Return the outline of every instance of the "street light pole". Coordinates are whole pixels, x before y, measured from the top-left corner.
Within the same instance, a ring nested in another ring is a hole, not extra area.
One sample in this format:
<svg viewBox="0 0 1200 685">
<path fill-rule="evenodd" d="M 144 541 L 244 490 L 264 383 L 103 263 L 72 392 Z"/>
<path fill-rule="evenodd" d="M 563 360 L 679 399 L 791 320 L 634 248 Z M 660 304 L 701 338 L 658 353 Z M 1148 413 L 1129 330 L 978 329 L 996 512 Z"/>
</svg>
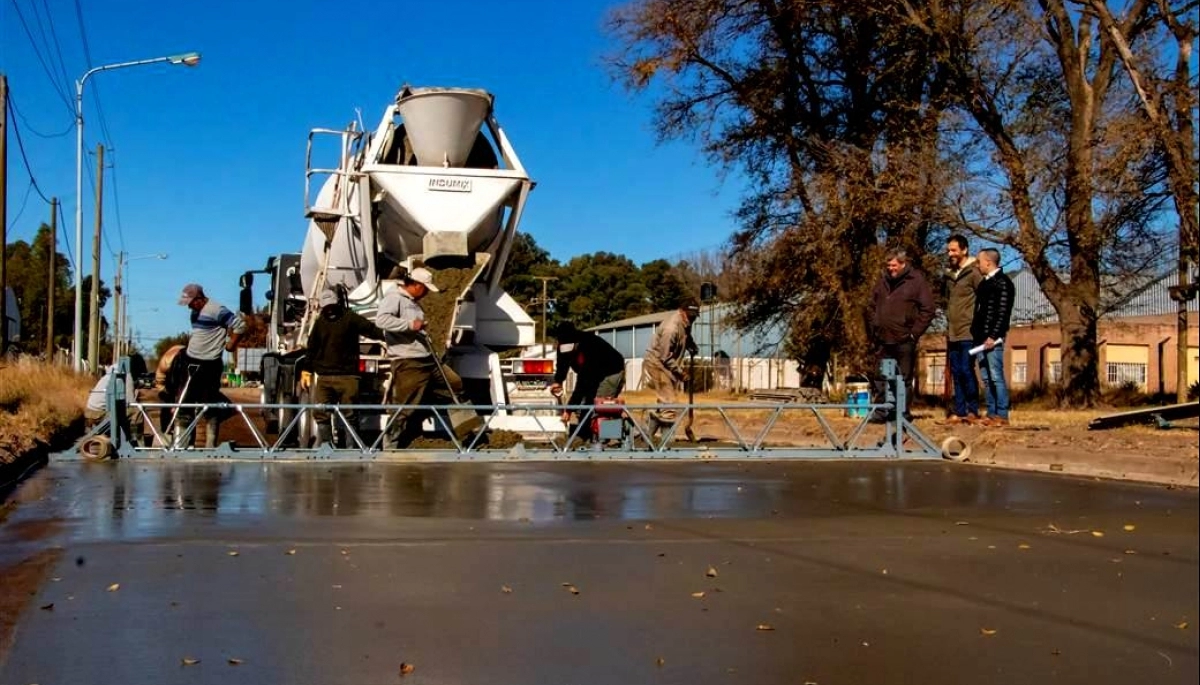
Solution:
<svg viewBox="0 0 1200 685">
<path fill-rule="evenodd" d="M 118 253 L 118 260 L 115 280 L 114 313 L 115 330 L 113 364 L 116 364 L 120 357 L 127 351 L 126 338 L 128 334 L 128 291 L 130 290 L 125 271 L 129 262 L 147 259 L 167 260 L 169 255 L 165 253 L 155 253 L 129 257 L 123 251 Z"/>
<path fill-rule="evenodd" d="M 548 283 L 559 279 L 555 277 L 541 276 L 543 277 L 534 277 L 542 282 L 542 294 L 540 300 L 542 308 L 541 347 L 541 354 L 545 355 L 545 349 L 547 330 L 547 311 L 550 300 L 548 298 Z"/>
<path fill-rule="evenodd" d="M 84 150 L 83 145 L 84 120 L 83 115 L 83 96 L 84 86 L 88 78 L 94 74 L 103 71 L 161 63 L 189 66 L 196 66 L 200 60 L 200 54 L 195 52 L 98 66 L 88 70 L 81 78 L 76 81 L 75 120 L 77 134 L 76 149 L 75 264 L 75 310 L 72 349 L 72 365 L 75 370 L 82 370 L 82 333 L 83 311 L 82 280 L 83 253 L 82 244 L 82 207 L 83 203 L 82 184 Z M 93 286 L 99 288 L 98 282 Z"/>
</svg>

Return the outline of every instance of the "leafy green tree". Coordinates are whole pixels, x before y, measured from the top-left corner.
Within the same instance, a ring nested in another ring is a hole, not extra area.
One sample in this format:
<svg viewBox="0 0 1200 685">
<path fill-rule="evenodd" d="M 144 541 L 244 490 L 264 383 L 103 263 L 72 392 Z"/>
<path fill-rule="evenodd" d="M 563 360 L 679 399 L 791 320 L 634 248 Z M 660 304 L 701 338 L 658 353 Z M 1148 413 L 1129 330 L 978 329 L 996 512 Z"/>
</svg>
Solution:
<svg viewBox="0 0 1200 685">
<path fill-rule="evenodd" d="M 556 311 L 563 316 L 569 318 L 581 329 L 607 322 L 653 312 L 650 294 L 644 283 L 638 266 L 626 256 L 607 252 L 597 252 L 573 257 L 562 269 L 560 280 L 554 283 L 553 296 L 557 301 Z"/>
<path fill-rule="evenodd" d="M 154 359 L 161 359 L 164 354 L 172 347 L 176 345 L 187 345 L 189 338 L 189 334 L 185 332 L 161 338 L 154 344 Z"/>
<path fill-rule="evenodd" d="M 647 290 L 652 311 L 663 311 L 677 308 L 686 297 L 698 297 L 698 286 L 693 293 L 678 271 L 666 259 L 657 259 L 643 264 L 641 268 L 642 280 Z"/>
</svg>

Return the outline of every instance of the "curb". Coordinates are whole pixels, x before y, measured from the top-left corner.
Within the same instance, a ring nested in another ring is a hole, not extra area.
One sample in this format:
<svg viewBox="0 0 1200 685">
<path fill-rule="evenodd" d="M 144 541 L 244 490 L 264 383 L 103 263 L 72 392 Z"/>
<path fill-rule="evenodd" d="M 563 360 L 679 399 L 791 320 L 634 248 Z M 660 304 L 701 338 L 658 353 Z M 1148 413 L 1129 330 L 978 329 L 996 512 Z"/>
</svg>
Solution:
<svg viewBox="0 0 1200 685">
<path fill-rule="evenodd" d="M 966 462 L 980 466 L 1032 471 L 1195 488 L 1200 486 L 1200 465 L 1195 454 L 1163 456 L 1148 456 L 1143 454 L 1119 452 L 1099 454 L 1081 450 L 1054 450 L 1052 454 L 1046 454 L 1051 450 L 1024 448 L 1002 448 L 974 445 L 972 453 Z"/>
</svg>

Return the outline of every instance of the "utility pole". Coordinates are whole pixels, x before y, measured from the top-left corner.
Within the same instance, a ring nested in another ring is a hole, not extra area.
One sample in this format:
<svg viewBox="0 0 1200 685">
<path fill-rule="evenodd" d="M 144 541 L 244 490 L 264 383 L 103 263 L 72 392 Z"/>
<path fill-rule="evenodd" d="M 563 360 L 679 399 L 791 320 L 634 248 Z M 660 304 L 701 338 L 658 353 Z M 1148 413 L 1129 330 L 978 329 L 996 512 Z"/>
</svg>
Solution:
<svg viewBox="0 0 1200 685">
<path fill-rule="evenodd" d="M 7 237 L 6 233 L 7 221 L 7 134 L 8 88 L 6 76 L 0 72 L 0 356 L 7 351 L 8 343 L 7 278 L 6 268 L 7 254 Z"/>
<path fill-rule="evenodd" d="M 545 355 L 545 350 L 547 330 L 547 309 L 550 301 L 548 298 L 548 283 L 559 279 L 555 277 L 541 276 L 543 277 L 534 277 L 542 282 L 542 293 L 540 301 L 542 308 L 541 345 L 541 353 Z"/>
<path fill-rule="evenodd" d="M 96 373 L 98 369 L 100 341 L 100 313 L 99 308 L 102 216 L 103 168 L 104 147 L 102 143 L 97 145 L 97 155 L 96 193 L 95 210 L 95 225 L 93 243 L 91 303 L 88 340 L 89 344 L 88 355 L 88 367 L 91 373 Z"/>
<path fill-rule="evenodd" d="M 113 307 L 114 315 L 112 328 L 114 328 L 112 364 L 116 365 L 121 354 L 122 336 L 122 330 L 121 326 L 122 316 L 122 273 L 125 253 L 122 251 L 118 253 L 118 261 L 115 274 Z"/>
<path fill-rule="evenodd" d="M 58 202 L 57 197 L 51 197 L 50 234 L 48 244 L 48 279 L 46 337 L 46 360 L 53 363 L 55 354 L 54 335 L 55 299 L 57 280 L 57 254 L 56 249 Z"/>
</svg>

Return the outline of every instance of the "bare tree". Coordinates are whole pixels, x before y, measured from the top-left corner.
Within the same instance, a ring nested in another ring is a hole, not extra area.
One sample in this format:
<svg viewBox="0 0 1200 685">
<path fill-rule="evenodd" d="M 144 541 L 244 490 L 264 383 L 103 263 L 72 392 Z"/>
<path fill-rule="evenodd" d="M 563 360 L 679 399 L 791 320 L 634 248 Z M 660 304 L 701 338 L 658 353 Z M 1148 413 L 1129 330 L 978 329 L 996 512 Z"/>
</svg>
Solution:
<svg viewBox="0 0 1200 685">
<path fill-rule="evenodd" d="M 658 86 L 657 126 L 660 137 L 695 140 L 716 164 L 745 173 L 752 187 L 736 214 L 741 227 L 732 237 L 726 269 L 735 284 L 729 295 L 739 308 L 736 318 L 742 326 L 783 324 L 789 329 L 792 353 L 807 365 L 825 369 L 832 353 L 842 350 L 861 363 L 868 357 L 861 312 L 879 268 L 884 243 L 900 244 L 920 255 L 939 227 L 932 221 L 945 179 L 938 152 L 939 120 L 947 99 L 942 83 L 934 78 L 929 35 L 895 20 L 900 8 L 896 2 L 740 0 L 640 0 L 619 9 L 611 20 L 621 50 L 610 59 L 619 77 L 634 91 Z"/>
<path fill-rule="evenodd" d="M 1164 201 L 1162 159 L 1134 105 L 1131 91 L 1114 80 L 1119 62 L 1110 42 L 1099 40 L 1097 23 L 1090 13 L 1069 12 L 1064 0 L 960 0 L 952 2 L 905 3 L 908 22 L 939 38 L 939 60 L 952 84 L 961 116 L 954 141 L 963 172 L 948 221 L 1018 251 L 1057 313 L 1062 337 L 1063 403 L 1090 407 L 1099 397 L 1098 321 L 1103 312 L 1102 289 L 1105 274 L 1120 275 L 1112 284 L 1140 284 L 1137 275 L 1162 269 L 1160 212 Z M 1145 27 L 1145 3 L 1134 2 L 1124 30 L 1133 36 Z"/>
<path fill-rule="evenodd" d="M 1112 43 L 1133 86 L 1165 159 L 1171 195 L 1179 221 L 1178 282 L 1172 294 L 1178 305 L 1177 328 L 1177 401 L 1186 402 L 1188 391 L 1188 327 L 1187 302 L 1197 295 L 1197 282 L 1190 282 L 1192 268 L 1200 262 L 1200 210 L 1198 203 L 1200 172 L 1196 146 L 1197 82 L 1192 70 L 1192 58 L 1198 34 L 1197 13 L 1200 4 L 1194 0 L 1173 3 L 1157 0 L 1149 8 L 1157 11 L 1157 16 L 1148 16 L 1143 20 L 1157 24 L 1159 31 L 1148 30 L 1128 20 L 1148 7 L 1147 2 L 1135 2 L 1118 16 L 1103 0 L 1083 0 L 1082 5 L 1099 19 L 1104 38 Z M 1174 56 L 1163 44 L 1163 33 L 1174 41 Z"/>
</svg>

